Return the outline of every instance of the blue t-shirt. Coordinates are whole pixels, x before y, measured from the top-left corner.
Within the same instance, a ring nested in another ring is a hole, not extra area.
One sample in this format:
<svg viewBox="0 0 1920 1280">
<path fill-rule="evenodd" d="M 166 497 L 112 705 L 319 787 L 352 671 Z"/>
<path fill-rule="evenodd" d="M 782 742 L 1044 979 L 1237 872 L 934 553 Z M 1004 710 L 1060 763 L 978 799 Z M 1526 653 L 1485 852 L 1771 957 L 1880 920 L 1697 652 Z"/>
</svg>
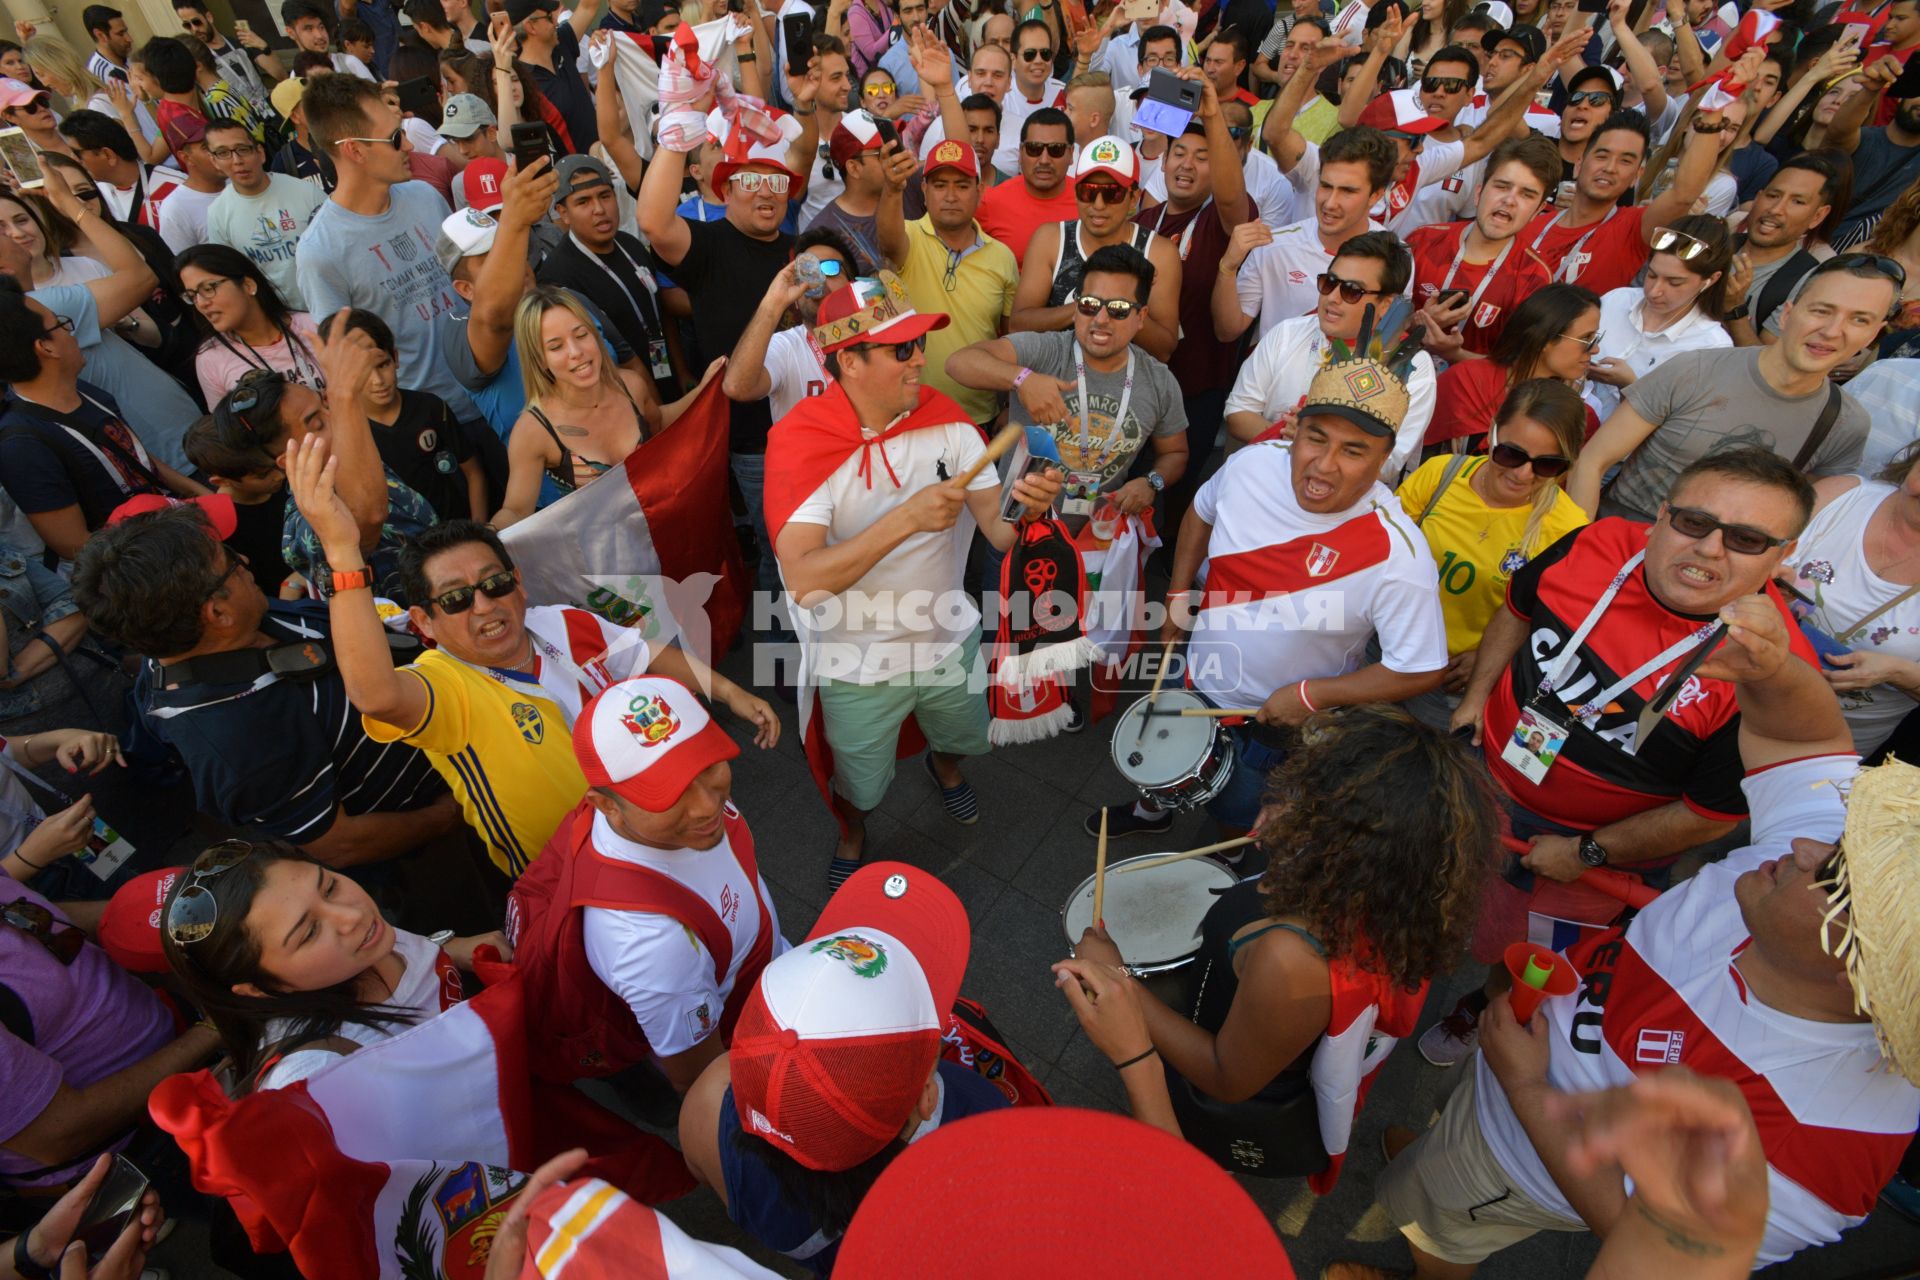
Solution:
<svg viewBox="0 0 1920 1280">
<path fill-rule="evenodd" d="M 826 1237 L 807 1216 L 783 1198 L 774 1176 L 764 1164 L 735 1150 L 734 1136 L 741 1128 L 730 1086 L 720 1104 L 718 1146 L 730 1218 L 759 1243 L 788 1257 L 820 1276 L 831 1275 L 840 1237 Z M 1005 1093 L 977 1073 L 943 1058 L 936 1066 L 944 1090 L 935 1125 L 942 1126 L 1011 1105 Z M 916 1139 L 934 1130 L 923 1126 Z"/>
</svg>

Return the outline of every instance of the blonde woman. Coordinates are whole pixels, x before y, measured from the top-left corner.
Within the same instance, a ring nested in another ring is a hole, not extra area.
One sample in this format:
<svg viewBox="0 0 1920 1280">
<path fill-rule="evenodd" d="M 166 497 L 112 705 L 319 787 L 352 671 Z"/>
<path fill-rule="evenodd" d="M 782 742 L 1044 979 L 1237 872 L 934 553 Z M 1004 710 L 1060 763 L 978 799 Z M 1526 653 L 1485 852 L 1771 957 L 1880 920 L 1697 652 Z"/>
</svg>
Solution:
<svg viewBox="0 0 1920 1280">
<path fill-rule="evenodd" d="M 1482 633 L 1504 600 L 1508 581 L 1528 560 L 1589 519 L 1562 487 L 1586 434 L 1587 410 L 1578 393 L 1562 382 L 1545 378 L 1523 381 L 1509 391 L 1497 415 L 1486 456 L 1444 455 L 1427 461 L 1401 484 L 1397 497 L 1421 526 L 1438 567 L 1450 659 L 1442 689 L 1408 703 L 1409 712 L 1444 729 L 1469 677 Z"/>
<path fill-rule="evenodd" d="M 127 86 L 117 81 L 109 85 L 88 71 L 86 60 L 64 41 L 53 35 L 35 35 L 24 44 L 24 53 L 28 64 L 40 81 L 65 102 L 69 111 L 82 108 L 99 112 L 123 124 L 145 164 L 158 164 L 167 160 L 171 151 L 162 139 L 146 137 L 136 113 L 134 96 Z"/>
</svg>

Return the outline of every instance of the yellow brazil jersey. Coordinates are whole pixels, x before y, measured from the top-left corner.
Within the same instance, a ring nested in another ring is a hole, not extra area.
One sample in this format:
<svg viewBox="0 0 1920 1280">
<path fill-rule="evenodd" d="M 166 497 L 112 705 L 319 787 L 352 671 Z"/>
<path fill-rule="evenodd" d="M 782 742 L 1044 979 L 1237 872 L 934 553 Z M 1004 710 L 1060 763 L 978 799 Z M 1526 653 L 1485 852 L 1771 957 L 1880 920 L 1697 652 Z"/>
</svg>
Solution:
<svg viewBox="0 0 1920 1280">
<path fill-rule="evenodd" d="M 368 737 L 380 742 L 403 742 L 426 752 L 461 804 L 466 821 L 485 840 L 492 860 L 511 878 L 523 872 L 586 791 L 586 782 L 575 758 L 569 724 L 555 701 L 532 678 L 499 676 L 431 649 L 405 669 L 426 685 L 430 705 L 420 724 L 407 728 L 362 717 Z"/>
<path fill-rule="evenodd" d="M 1494 611 L 1504 604 L 1509 579 L 1530 558 L 1520 544 L 1532 507 L 1492 508 L 1484 502 L 1468 481 L 1488 459 L 1481 457 L 1467 461 L 1421 526 L 1437 566 L 1450 656 L 1477 648 Z M 1450 458 L 1445 455 L 1428 460 L 1403 482 L 1396 494 L 1408 514 L 1418 516 L 1430 500 Z M 1567 533 L 1588 523 L 1588 517 L 1563 490 L 1557 490 L 1557 500 L 1544 522 L 1533 550 L 1542 550 Z"/>
</svg>

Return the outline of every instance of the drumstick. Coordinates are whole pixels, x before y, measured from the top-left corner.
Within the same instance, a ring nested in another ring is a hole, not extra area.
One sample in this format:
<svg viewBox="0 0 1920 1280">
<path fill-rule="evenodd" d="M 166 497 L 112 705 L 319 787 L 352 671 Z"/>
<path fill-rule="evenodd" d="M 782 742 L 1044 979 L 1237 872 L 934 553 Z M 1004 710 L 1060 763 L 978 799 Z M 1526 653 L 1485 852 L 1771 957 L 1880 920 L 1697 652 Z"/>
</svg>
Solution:
<svg viewBox="0 0 1920 1280">
<path fill-rule="evenodd" d="M 1009 425 L 990 442 L 982 456 L 952 482 L 964 490 L 983 469 L 1003 455 L 1025 436 L 1025 428 L 1015 425 Z"/>
<path fill-rule="evenodd" d="M 1606 895 L 1619 899 L 1623 904 L 1638 909 L 1651 904 L 1659 895 L 1659 891 L 1638 878 L 1614 869 L 1599 867 L 1584 870 L 1577 882 Z M 1503 846 L 1513 853 L 1523 855 L 1531 851 L 1531 842 L 1503 834 L 1500 839 Z"/>
<path fill-rule="evenodd" d="M 1173 712 L 1154 713 L 1176 715 L 1182 717 L 1217 718 L 1244 717 L 1250 718 L 1258 715 L 1260 708 L 1231 709 L 1233 708 L 1189 707 Z"/>
<path fill-rule="evenodd" d="M 1133 862 L 1115 870 L 1116 875 L 1168 865 L 1177 862 L 1254 843 L 1256 837 L 1249 835 L 1209 845 L 1145 862 Z"/>
<path fill-rule="evenodd" d="M 1148 696 L 1148 707 L 1142 716 L 1136 743 L 1143 742 L 1148 718 L 1157 713 L 1157 699 L 1163 683 L 1177 636 L 1170 638 L 1165 642 L 1153 685 Z"/>
<path fill-rule="evenodd" d="M 1096 857 L 1093 897 L 1093 917 L 1096 928 L 1104 932 L 1104 879 L 1106 872 L 1108 837 L 1108 809 L 1103 806 L 1101 810 L 1101 818 Z"/>
</svg>

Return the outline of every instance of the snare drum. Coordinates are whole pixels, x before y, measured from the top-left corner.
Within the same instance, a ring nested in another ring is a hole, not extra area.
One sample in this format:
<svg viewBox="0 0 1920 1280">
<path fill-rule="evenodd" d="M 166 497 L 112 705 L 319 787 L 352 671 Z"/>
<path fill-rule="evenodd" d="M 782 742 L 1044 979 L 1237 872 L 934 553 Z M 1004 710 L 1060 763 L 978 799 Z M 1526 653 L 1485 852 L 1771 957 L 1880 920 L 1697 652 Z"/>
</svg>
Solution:
<svg viewBox="0 0 1920 1280">
<path fill-rule="evenodd" d="M 1199 949 L 1201 922 L 1221 892 L 1235 884 L 1236 876 L 1220 864 L 1203 857 L 1122 874 L 1116 872 L 1165 855 L 1152 853 L 1108 864 L 1104 906 L 1108 933 L 1128 965 L 1146 974 L 1175 970 L 1191 961 Z M 1069 944 L 1074 946 L 1093 923 L 1093 879 L 1091 875 L 1074 890 L 1060 913 Z"/>
<path fill-rule="evenodd" d="M 1146 714 L 1154 699 L 1143 697 L 1117 719 L 1110 749 L 1117 770 L 1148 800 L 1161 809 L 1185 812 L 1202 808 L 1225 788 L 1235 768 L 1237 751 L 1233 737 L 1216 718 L 1178 716 L 1179 709 L 1207 707 L 1205 700 L 1187 690 L 1162 691 L 1151 718 Z"/>
</svg>

